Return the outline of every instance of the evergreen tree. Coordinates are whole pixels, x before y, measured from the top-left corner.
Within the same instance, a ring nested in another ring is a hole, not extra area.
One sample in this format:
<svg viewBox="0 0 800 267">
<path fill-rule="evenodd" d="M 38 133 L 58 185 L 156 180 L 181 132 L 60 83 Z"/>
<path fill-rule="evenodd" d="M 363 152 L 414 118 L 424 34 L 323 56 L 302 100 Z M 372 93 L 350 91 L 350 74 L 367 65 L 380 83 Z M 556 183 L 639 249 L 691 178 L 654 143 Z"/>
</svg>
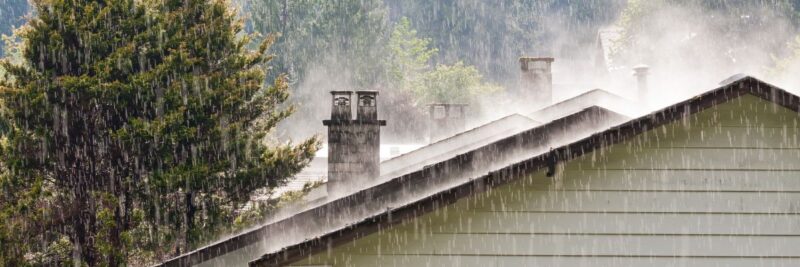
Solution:
<svg viewBox="0 0 800 267">
<path fill-rule="evenodd" d="M 254 53 L 244 50 L 249 38 L 236 37 L 242 28 L 223 1 L 189 0 L 169 0 L 139 4 L 132 0 L 102 1 L 78 0 L 41 0 L 33 3 L 38 17 L 29 22 L 30 30 L 23 34 L 25 65 L 3 64 L 9 75 L 2 83 L 3 120 L 9 125 L 0 147 L 2 201 L 0 219 L 11 222 L 0 227 L 1 252 L 6 259 L 36 252 L 47 254 L 66 244 L 88 265 L 118 265 L 126 261 L 133 247 L 145 247 L 160 253 L 185 251 L 233 220 L 234 211 L 245 203 L 257 188 L 277 186 L 308 163 L 318 145 L 317 140 L 309 139 L 298 145 L 268 145 L 267 135 L 276 123 L 288 116 L 292 110 L 279 108 L 289 95 L 285 76 L 277 76 L 272 85 L 264 86 L 265 64 L 271 57 L 264 54 L 273 39 L 268 39 Z M 25 246 L 32 237 L 39 241 L 40 247 Z"/>
</svg>

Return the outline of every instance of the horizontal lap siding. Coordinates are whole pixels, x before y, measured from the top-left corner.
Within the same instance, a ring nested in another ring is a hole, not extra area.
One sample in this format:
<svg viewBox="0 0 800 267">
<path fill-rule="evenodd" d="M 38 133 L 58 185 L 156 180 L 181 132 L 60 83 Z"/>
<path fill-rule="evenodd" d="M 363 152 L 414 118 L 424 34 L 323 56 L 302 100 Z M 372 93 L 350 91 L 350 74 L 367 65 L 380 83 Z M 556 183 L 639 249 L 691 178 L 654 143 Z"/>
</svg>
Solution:
<svg viewBox="0 0 800 267">
<path fill-rule="evenodd" d="M 564 179 L 559 188 L 565 190 L 649 190 L 677 190 L 686 191 L 707 190 L 730 191 L 769 191 L 800 192 L 800 171 L 786 171 L 782 170 L 772 171 L 726 170 L 629 170 L 565 170 L 564 175 L 569 179 Z M 524 188 L 531 190 L 540 190 L 553 185 L 548 179 L 533 180 L 532 186 Z"/>
<path fill-rule="evenodd" d="M 650 256 L 710 256 L 729 257 L 745 255 L 759 257 L 780 257 L 797 256 L 800 245 L 800 236 L 670 236 L 592 235 L 540 235 L 506 234 L 433 234 L 413 246 L 398 246 L 383 244 L 378 241 L 365 242 L 365 247 L 359 250 L 359 254 L 374 255 L 405 255 L 409 254 L 450 255 L 474 255 L 478 254 L 511 256 L 520 255 L 543 256 L 574 256 L 585 255 L 604 256 L 627 255 Z"/>
<path fill-rule="evenodd" d="M 800 171 L 800 149 L 758 149 L 754 148 L 746 149 L 738 148 L 734 149 L 714 148 L 654 148 L 650 149 L 642 149 L 634 152 L 635 157 L 629 157 L 630 153 L 623 150 L 609 151 L 603 160 L 589 161 L 583 161 L 578 164 L 568 164 L 567 170 L 617 170 L 622 169 L 645 170 L 743 170 Z"/>
<path fill-rule="evenodd" d="M 800 213 L 800 193 L 726 192 L 684 191 L 674 192 L 652 191 L 562 191 L 555 191 L 525 192 L 533 196 L 522 199 L 508 199 L 502 202 L 487 202 L 476 206 L 477 210 L 492 211 L 525 212 L 635 212 L 706 213 L 710 212 L 725 213 Z"/>
<path fill-rule="evenodd" d="M 355 266 L 407 267 L 411 266 L 430 267 L 447 266 L 475 267 L 516 266 L 536 266 L 559 267 L 592 266 L 636 267 L 649 266 L 712 267 L 723 266 L 728 267 L 777 266 L 797 266 L 797 259 L 755 258 L 669 258 L 647 257 L 547 257 L 525 256 L 499 256 L 487 255 L 473 256 L 453 255 L 441 256 L 389 255 L 374 256 L 370 255 L 353 255 L 347 259 L 348 265 Z"/>
<path fill-rule="evenodd" d="M 555 178 L 544 177 L 544 171 L 475 197 L 467 198 L 409 222 L 312 256 L 298 264 L 326 264 L 340 266 L 664 266 L 800 266 L 800 127 L 798 114 L 749 96 L 744 96 L 670 125 L 656 128 L 629 141 L 593 152 L 565 163 Z"/>
<path fill-rule="evenodd" d="M 445 227 L 437 228 L 430 231 L 436 234 L 444 234 L 453 233 L 457 234 L 472 233 L 489 234 L 493 233 L 536 234 L 593 234 L 672 235 L 684 234 L 689 235 L 796 235 L 800 229 L 800 214 L 775 214 L 771 215 L 755 214 L 701 214 L 655 213 L 644 214 L 636 213 L 564 213 L 552 212 L 544 213 L 522 212 L 476 212 L 464 214 L 471 219 L 461 225 L 453 221 Z"/>
</svg>

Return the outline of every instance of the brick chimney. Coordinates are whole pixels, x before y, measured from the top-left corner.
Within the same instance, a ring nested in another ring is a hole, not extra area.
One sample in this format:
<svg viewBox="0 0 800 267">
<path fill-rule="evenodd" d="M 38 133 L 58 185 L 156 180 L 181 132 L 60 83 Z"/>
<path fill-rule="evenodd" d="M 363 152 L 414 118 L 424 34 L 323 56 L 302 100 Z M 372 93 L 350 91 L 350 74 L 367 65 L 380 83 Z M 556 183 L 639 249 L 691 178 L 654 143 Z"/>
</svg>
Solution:
<svg viewBox="0 0 800 267">
<path fill-rule="evenodd" d="M 467 104 L 452 104 L 437 103 L 428 105 L 430 122 L 429 129 L 429 142 L 432 143 L 448 137 L 465 130 L 466 120 L 465 112 L 466 110 Z"/>
<path fill-rule="evenodd" d="M 328 179 L 327 188 L 329 195 L 354 185 L 377 178 L 380 174 L 379 164 L 380 134 L 380 127 L 386 125 L 386 121 L 377 119 L 377 91 L 356 91 L 357 104 L 356 113 L 356 119 L 353 119 L 351 113 L 352 91 L 332 91 L 332 106 L 331 119 L 322 121 L 324 125 L 328 127 Z"/>
<path fill-rule="evenodd" d="M 530 109 L 536 109 L 551 105 L 553 101 L 552 90 L 552 74 L 551 65 L 555 58 L 549 57 L 522 57 L 519 59 L 521 72 L 519 99 L 523 101 Z"/>
<path fill-rule="evenodd" d="M 633 67 L 634 72 L 633 74 L 637 80 L 637 99 L 639 103 L 646 104 L 647 100 L 648 92 L 648 87 L 647 78 L 649 67 L 646 65 L 638 65 Z"/>
</svg>

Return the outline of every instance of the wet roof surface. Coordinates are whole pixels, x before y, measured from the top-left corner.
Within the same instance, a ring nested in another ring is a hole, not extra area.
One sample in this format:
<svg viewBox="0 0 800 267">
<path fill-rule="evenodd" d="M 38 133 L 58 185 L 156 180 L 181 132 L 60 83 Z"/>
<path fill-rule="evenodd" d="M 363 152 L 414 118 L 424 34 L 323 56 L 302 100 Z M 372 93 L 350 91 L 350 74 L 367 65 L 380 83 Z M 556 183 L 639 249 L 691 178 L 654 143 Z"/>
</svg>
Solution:
<svg viewBox="0 0 800 267">
<path fill-rule="evenodd" d="M 601 147 L 620 142 L 654 127 L 668 123 L 745 94 L 750 94 L 775 103 L 800 113 L 800 98 L 781 89 L 751 77 L 745 77 L 663 109 L 631 120 L 627 117 L 597 106 L 593 106 L 567 116 L 502 139 L 426 167 L 421 170 L 394 178 L 382 183 L 265 225 L 165 262 L 165 266 L 184 266 L 200 263 L 216 257 L 229 257 L 233 256 L 257 259 L 251 263 L 272 265 L 290 262 L 300 257 L 325 249 L 329 246 L 346 242 L 409 218 L 413 218 L 459 199 L 507 182 L 525 173 L 540 169 L 553 157 L 574 157 Z M 491 157 L 494 162 L 481 166 L 476 170 L 464 170 L 463 166 L 474 166 L 481 157 Z M 440 179 L 441 175 L 446 173 L 452 178 Z M 379 196 L 368 201 L 369 196 Z M 567 137 L 563 133 L 574 133 Z"/>
</svg>

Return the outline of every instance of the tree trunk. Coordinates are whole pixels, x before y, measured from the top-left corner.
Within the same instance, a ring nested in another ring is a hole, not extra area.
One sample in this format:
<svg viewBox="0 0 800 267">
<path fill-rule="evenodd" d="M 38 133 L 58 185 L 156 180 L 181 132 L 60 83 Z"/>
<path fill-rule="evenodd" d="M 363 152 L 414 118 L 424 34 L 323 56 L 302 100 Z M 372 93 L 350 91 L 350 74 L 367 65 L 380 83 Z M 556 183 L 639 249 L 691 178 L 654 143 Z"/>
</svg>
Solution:
<svg viewBox="0 0 800 267">
<path fill-rule="evenodd" d="M 74 233 L 73 240 L 75 244 L 75 249 L 80 255 L 81 260 L 89 266 L 96 266 L 97 262 L 96 253 L 93 242 L 93 237 L 90 236 L 92 226 L 93 222 L 93 216 L 91 208 L 88 202 L 88 198 L 85 194 L 77 193 L 76 196 L 76 204 L 78 207 L 79 214 L 73 220 L 73 229 Z"/>
</svg>

